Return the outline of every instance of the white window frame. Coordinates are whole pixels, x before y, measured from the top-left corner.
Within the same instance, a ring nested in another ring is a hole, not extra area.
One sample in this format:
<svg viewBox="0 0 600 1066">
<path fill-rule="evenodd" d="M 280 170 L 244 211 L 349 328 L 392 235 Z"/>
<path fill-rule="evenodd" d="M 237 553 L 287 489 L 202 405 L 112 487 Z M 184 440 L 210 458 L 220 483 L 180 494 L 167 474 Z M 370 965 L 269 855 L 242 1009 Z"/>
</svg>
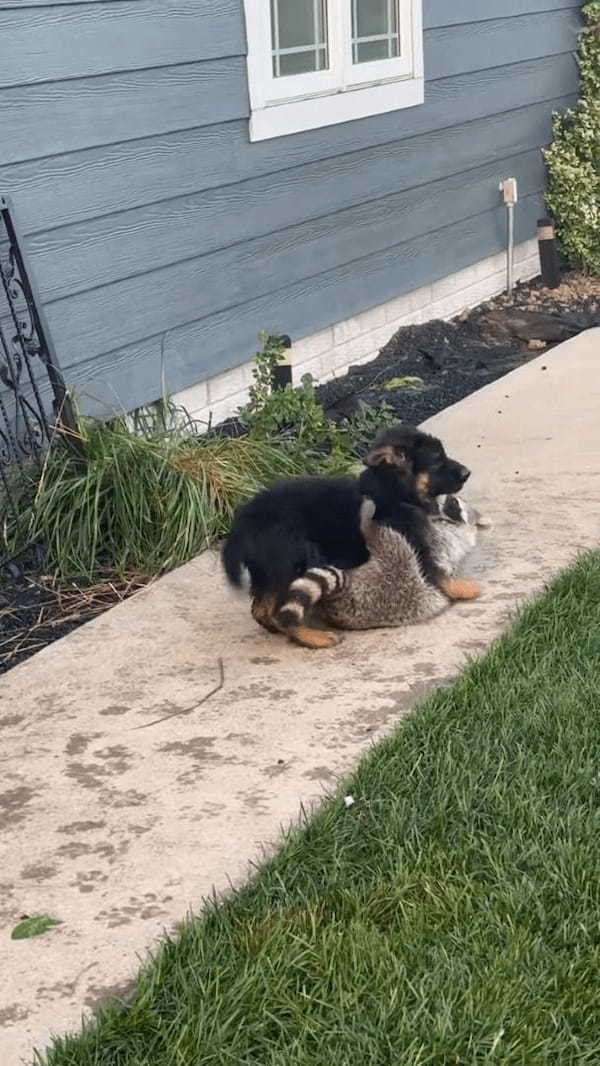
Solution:
<svg viewBox="0 0 600 1066">
<path fill-rule="evenodd" d="M 403 44 L 403 54 L 389 59 L 354 64 L 352 60 L 352 0 L 326 0 L 329 69 L 277 78 L 273 75 L 271 41 L 271 0 L 244 0 L 248 49 L 247 63 L 251 111 L 250 122 L 250 141 L 256 141 L 281 136 L 418 105 L 424 102 L 422 0 L 400 0 L 400 39 Z"/>
</svg>

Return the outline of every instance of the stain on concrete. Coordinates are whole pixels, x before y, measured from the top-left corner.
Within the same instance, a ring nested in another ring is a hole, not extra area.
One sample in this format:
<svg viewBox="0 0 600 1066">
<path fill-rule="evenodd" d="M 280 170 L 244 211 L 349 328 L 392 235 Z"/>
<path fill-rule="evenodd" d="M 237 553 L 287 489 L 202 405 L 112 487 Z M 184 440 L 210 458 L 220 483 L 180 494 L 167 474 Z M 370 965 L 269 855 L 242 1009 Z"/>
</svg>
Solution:
<svg viewBox="0 0 600 1066">
<path fill-rule="evenodd" d="M 103 788 L 105 783 L 103 778 L 111 772 L 103 764 L 88 763 L 84 763 L 77 761 L 68 762 L 67 768 L 63 771 L 64 775 L 74 780 L 85 789 L 98 789 Z"/>
<path fill-rule="evenodd" d="M 318 766 L 303 772 L 303 777 L 312 780 L 319 781 L 336 782 L 339 776 L 326 766 Z"/>
<path fill-rule="evenodd" d="M 97 733 L 91 734 L 74 733 L 69 739 L 66 745 L 65 750 L 67 755 L 72 756 L 83 754 L 91 742 L 102 735 Z"/>
<path fill-rule="evenodd" d="M 217 817 L 222 814 L 222 812 L 226 810 L 226 804 L 209 801 L 205 801 L 199 808 L 199 813 L 191 816 L 190 820 L 194 822 L 199 822 L 203 821 L 205 816 L 209 818 Z"/>
<path fill-rule="evenodd" d="M 266 656 L 260 657 L 254 657 L 250 659 L 250 663 L 257 665 L 274 665 L 279 664 L 281 660 L 274 658 Z"/>
<path fill-rule="evenodd" d="M 241 702 L 258 698 L 266 694 L 265 685 L 261 682 L 257 682 L 249 685 L 239 687 L 229 693 L 230 702 L 233 703 Z"/>
<path fill-rule="evenodd" d="M 64 858 L 75 859 L 79 858 L 84 855 L 91 853 L 93 849 L 91 844 L 75 841 L 60 846 L 56 851 L 56 855 Z"/>
<path fill-rule="evenodd" d="M 122 839 L 117 846 L 108 841 L 103 841 L 93 844 L 81 841 L 73 841 L 61 846 L 56 850 L 55 854 L 60 857 L 75 860 L 85 855 L 95 855 L 111 864 L 121 855 L 128 851 L 130 843 L 129 839 Z"/>
<path fill-rule="evenodd" d="M 68 777 L 73 779 L 85 789 L 99 789 L 105 787 L 105 777 L 123 774 L 129 770 L 132 764 L 132 759 L 130 751 L 122 745 L 116 745 L 108 748 L 98 750 L 93 753 L 95 758 L 99 758 L 103 761 L 86 763 L 74 760 L 68 763 L 64 773 Z"/>
<path fill-rule="evenodd" d="M 148 905 L 141 910 L 138 916 L 144 920 L 146 920 L 163 915 L 167 912 L 157 905 Z"/>
<path fill-rule="evenodd" d="M 411 674 L 419 675 L 421 678 L 428 679 L 436 678 L 436 665 L 434 661 L 423 661 L 421 662 L 416 662 L 411 668 Z"/>
<path fill-rule="evenodd" d="M 109 842 L 102 842 L 96 845 L 93 850 L 93 854 L 98 855 L 98 857 L 107 860 L 111 865 L 119 855 L 117 854 L 122 854 L 128 850 L 129 846 L 129 840 L 122 840 L 117 848 Z"/>
<path fill-rule="evenodd" d="M 142 836 L 151 831 L 152 826 L 146 826 L 135 824 L 128 824 L 127 831 L 137 838 Z"/>
<path fill-rule="evenodd" d="M 4 829 L 19 824 L 27 818 L 29 813 L 27 809 L 28 805 L 37 794 L 37 790 L 31 788 L 26 786 L 20 786 L 0 793 L 0 829 Z"/>
<path fill-rule="evenodd" d="M 116 704 L 112 704 L 101 710 L 98 713 L 102 716 L 118 716 L 126 714 L 130 709 L 130 707 L 126 705 Z"/>
<path fill-rule="evenodd" d="M 213 735 L 209 736 L 198 735 L 186 741 L 174 741 L 163 744 L 158 750 L 164 753 L 190 757 L 196 762 L 205 763 L 214 759 L 218 760 L 219 757 L 213 750 L 217 737 Z"/>
<path fill-rule="evenodd" d="M 92 752 L 94 758 L 98 758 L 110 763 L 110 772 L 119 774 L 127 771 L 130 767 L 133 760 L 133 756 L 130 750 L 123 745 L 114 745 L 101 749 L 97 749 Z"/>
<path fill-rule="evenodd" d="M 21 869 L 20 877 L 25 880 L 37 880 L 42 881 L 49 880 L 57 876 L 58 872 L 57 868 L 51 865 L 37 864 L 32 864 Z"/>
<path fill-rule="evenodd" d="M 116 1000 L 122 1003 L 129 1000 L 135 988 L 135 980 L 109 986 L 102 986 L 90 985 L 84 1000 L 85 1005 L 95 1014 Z"/>
<path fill-rule="evenodd" d="M 71 823 L 58 827 L 57 832 L 67 834 L 74 834 L 91 831 L 104 828 L 106 824 L 104 821 L 80 821 Z"/>
<path fill-rule="evenodd" d="M 172 896 L 165 896 L 159 901 L 155 893 L 146 893 L 142 898 L 130 897 L 127 903 L 99 911 L 93 921 L 106 923 L 108 928 L 115 928 L 130 924 L 136 920 L 148 920 L 166 915 L 168 911 L 162 904 L 172 901 Z"/>
<path fill-rule="evenodd" d="M 72 981 L 57 982 L 52 985 L 41 985 L 37 987 L 36 998 L 40 1000 L 46 1000 L 67 999 L 72 997 L 75 991 L 76 985 L 76 980 Z"/>
<path fill-rule="evenodd" d="M 15 726 L 21 723 L 26 718 L 22 715 L 6 715 L 0 719 L 0 728 L 7 728 Z"/>
<path fill-rule="evenodd" d="M 228 732 L 224 738 L 225 740 L 238 742 L 245 746 L 254 746 L 257 742 L 256 736 L 249 733 Z"/>
<path fill-rule="evenodd" d="M 148 800 L 148 795 L 136 789 L 120 790 L 113 788 L 104 788 L 100 796 L 100 801 L 102 805 L 117 808 L 135 807 L 144 805 Z"/>
<path fill-rule="evenodd" d="M 489 650 L 489 643 L 482 640 L 466 640 L 460 642 L 460 649 L 471 652 L 481 652 Z"/>
<path fill-rule="evenodd" d="M 99 884 L 108 880 L 108 875 L 97 869 L 93 869 L 88 871 L 79 871 L 76 875 L 74 880 L 69 883 L 70 887 L 77 888 L 80 893 L 87 894 L 95 891 Z"/>
<path fill-rule="evenodd" d="M 13 1003 L 0 1010 L 0 1029 L 27 1019 L 31 1012 L 18 1003 Z"/>
<path fill-rule="evenodd" d="M 239 794 L 244 806 L 257 813 L 268 812 L 269 795 L 262 789 L 258 789 Z"/>
<path fill-rule="evenodd" d="M 262 771 L 262 773 L 269 778 L 274 778 L 286 772 L 290 764 L 286 764 L 285 760 L 278 760 L 278 761 L 267 766 Z"/>
</svg>

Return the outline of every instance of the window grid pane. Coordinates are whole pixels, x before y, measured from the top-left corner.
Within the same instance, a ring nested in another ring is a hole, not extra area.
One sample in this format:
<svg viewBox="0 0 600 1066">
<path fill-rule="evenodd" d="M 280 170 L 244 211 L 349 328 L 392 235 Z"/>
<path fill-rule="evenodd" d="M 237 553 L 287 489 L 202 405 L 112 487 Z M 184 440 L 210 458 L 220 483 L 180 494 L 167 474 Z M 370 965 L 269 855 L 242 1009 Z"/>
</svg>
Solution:
<svg viewBox="0 0 600 1066">
<path fill-rule="evenodd" d="M 326 0 L 271 0 L 272 52 L 273 74 L 275 78 L 329 69 L 327 37 Z"/>
<path fill-rule="evenodd" d="M 400 45 L 398 0 L 352 0 L 352 59 L 355 64 L 399 57 Z"/>
</svg>

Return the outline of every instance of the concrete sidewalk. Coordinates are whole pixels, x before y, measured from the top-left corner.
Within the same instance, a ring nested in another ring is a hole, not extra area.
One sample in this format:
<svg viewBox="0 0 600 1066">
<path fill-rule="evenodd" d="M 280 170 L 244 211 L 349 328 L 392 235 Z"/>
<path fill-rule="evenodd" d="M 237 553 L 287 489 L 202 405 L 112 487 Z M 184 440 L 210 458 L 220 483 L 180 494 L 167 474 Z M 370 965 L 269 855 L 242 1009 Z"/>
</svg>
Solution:
<svg viewBox="0 0 600 1066">
<path fill-rule="evenodd" d="M 145 951 L 208 893 L 244 878 L 263 845 L 276 841 L 281 827 L 352 769 L 363 750 L 395 725 L 429 688 L 453 678 L 469 656 L 481 654 L 502 629 L 516 604 L 538 589 L 581 550 L 598 545 L 600 526 L 600 330 L 594 330 L 562 345 L 436 417 L 428 424 L 474 472 L 468 494 L 495 522 L 470 570 L 483 576 L 482 600 L 456 607 L 426 627 L 348 635 L 339 649 L 312 653 L 265 634 L 252 623 L 247 606 L 225 589 L 215 556 L 207 553 L 10 672 L 1 682 L 0 881 L 0 1062 L 5 1066 L 31 1062 L 33 1046 L 44 1048 L 51 1033 L 72 1029 L 101 999 L 125 989 Z M 24 914 L 56 915 L 64 923 L 41 938 L 12 942 L 9 932 Z M 224 686 L 206 702 L 197 704 L 219 681 L 219 657 L 224 663 Z"/>
</svg>

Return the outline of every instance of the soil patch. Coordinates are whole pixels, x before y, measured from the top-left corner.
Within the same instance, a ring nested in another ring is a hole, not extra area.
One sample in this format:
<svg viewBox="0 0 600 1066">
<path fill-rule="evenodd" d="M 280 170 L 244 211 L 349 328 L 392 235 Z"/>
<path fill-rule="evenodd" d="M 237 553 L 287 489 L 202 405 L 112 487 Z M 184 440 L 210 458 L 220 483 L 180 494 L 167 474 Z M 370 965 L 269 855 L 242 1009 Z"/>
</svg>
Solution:
<svg viewBox="0 0 600 1066">
<path fill-rule="evenodd" d="M 342 420 L 369 406 L 387 403 L 403 421 L 417 424 L 583 330 L 600 325 L 600 280 L 570 272 L 557 290 L 547 290 L 539 280 L 517 286 L 511 299 L 501 295 L 450 321 L 434 320 L 421 325 L 403 327 L 394 334 L 374 360 L 351 368 L 346 374 L 317 388 L 317 398 L 332 419 Z"/>
<path fill-rule="evenodd" d="M 14 567 L 11 573 L 0 573 L 0 674 L 4 673 L 33 654 L 134 593 L 148 583 L 148 579 L 135 575 L 123 578 L 111 577 L 92 586 L 60 581 L 53 577 Z"/>
</svg>

